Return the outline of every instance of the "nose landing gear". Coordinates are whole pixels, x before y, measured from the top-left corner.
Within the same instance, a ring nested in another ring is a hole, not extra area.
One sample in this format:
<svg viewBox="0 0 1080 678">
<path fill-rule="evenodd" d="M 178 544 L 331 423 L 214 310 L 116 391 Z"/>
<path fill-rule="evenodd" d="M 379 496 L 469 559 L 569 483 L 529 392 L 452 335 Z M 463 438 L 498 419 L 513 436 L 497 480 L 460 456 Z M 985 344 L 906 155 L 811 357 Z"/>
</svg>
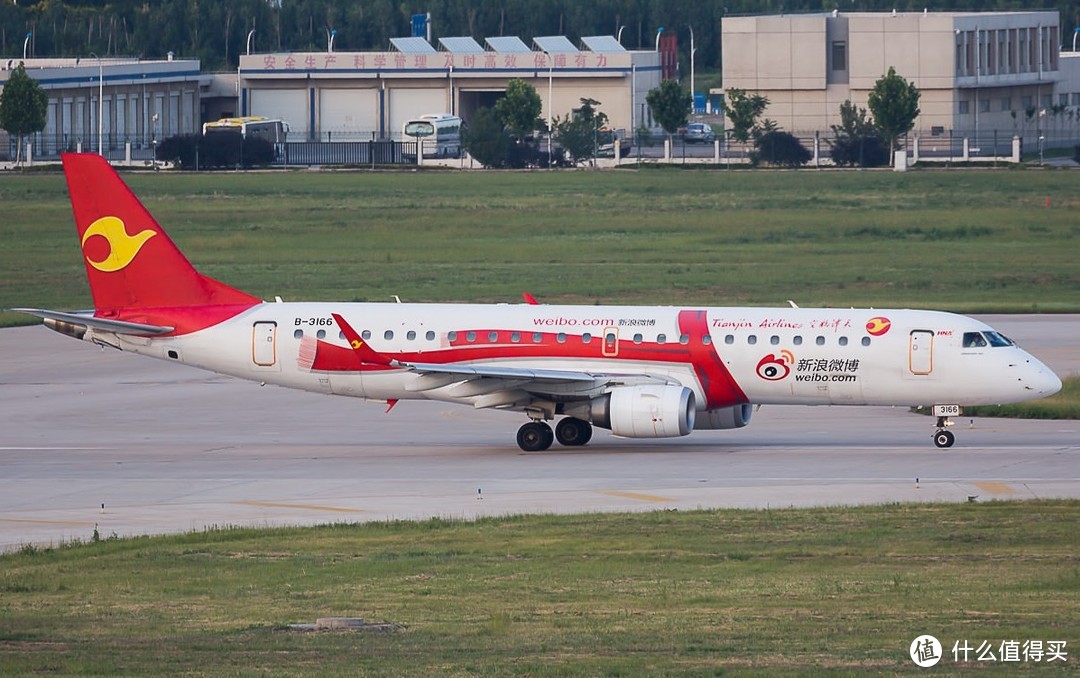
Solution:
<svg viewBox="0 0 1080 678">
<path fill-rule="evenodd" d="M 937 417 L 937 429 L 933 436 L 933 441 L 938 448 L 949 448 L 955 443 L 955 435 L 945 428 L 953 425 L 953 422 L 944 416 Z"/>
</svg>

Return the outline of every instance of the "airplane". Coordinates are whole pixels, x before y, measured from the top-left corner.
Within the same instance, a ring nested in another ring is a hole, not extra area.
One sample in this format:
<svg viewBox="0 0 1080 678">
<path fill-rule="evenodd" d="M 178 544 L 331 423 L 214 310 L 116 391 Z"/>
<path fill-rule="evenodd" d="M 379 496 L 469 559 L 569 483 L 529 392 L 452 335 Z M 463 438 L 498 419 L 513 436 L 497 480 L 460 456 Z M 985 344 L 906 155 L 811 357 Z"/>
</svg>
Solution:
<svg viewBox="0 0 1080 678">
<path fill-rule="evenodd" d="M 1061 390 L 1061 381 L 1048 367 L 988 325 L 963 315 L 925 310 L 802 308 L 713 307 L 595 306 L 542 305 L 526 294 L 524 304 L 267 302 L 199 273 L 107 162 L 97 154 L 64 154 L 62 160 L 94 306 L 92 310 L 70 312 L 28 308 L 14 309 L 40 317 L 48 328 L 84 341 L 267 384 L 384 402 L 388 412 L 401 400 L 422 399 L 517 412 L 527 417 L 515 438 L 524 452 L 546 451 L 555 441 L 570 448 L 588 443 L 596 426 L 621 437 L 655 439 L 747 426 L 756 407 L 773 404 L 927 406 L 937 418 L 932 442 L 945 449 L 956 440 L 949 427 L 964 405 L 999 404 L 1043 398 Z"/>
</svg>

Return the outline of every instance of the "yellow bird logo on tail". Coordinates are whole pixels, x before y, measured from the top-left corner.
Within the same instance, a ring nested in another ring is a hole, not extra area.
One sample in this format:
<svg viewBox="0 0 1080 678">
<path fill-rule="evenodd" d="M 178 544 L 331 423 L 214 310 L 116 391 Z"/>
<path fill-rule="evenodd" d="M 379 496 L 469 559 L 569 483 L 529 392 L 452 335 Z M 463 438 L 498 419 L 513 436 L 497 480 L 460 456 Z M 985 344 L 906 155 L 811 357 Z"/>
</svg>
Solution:
<svg viewBox="0 0 1080 678">
<path fill-rule="evenodd" d="M 115 272 L 123 269 L 132 262 L 146 242 L 158 233 L 149 229 L 144 230 L 133 236 L 129 235 L 122 220 L 114 216 L 106 216 L 95 221 L 86 229 L 81 243 L 85 253 L 87 241 L 94 236 L 99 236 L 105 239 L 109 244 L 110 252 L 104 259 L 98 260 L 91 259 L 89 255 L 86 256 L 87 262 L 96 269 L 105 272 Z"/>
</svg>

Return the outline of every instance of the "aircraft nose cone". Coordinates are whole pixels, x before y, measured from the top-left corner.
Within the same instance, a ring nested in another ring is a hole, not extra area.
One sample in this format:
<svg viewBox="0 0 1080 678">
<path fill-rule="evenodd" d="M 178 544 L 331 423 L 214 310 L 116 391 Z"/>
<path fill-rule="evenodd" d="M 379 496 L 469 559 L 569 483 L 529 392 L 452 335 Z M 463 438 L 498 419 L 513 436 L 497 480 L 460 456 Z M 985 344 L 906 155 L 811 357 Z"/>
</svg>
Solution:
<svg viewBox="0 0 1080 678">
<path fill-rule="evenodd" d="M 1047 397 L 1059 392 L 1062 388 L 1062 381 L 1053 371 L 1040 363 L 1034 361 L 1031 372 L 1028 378 L 1024 380 L 1025 387 L 1035 392 L 1041 397 Z"/>
</svg>

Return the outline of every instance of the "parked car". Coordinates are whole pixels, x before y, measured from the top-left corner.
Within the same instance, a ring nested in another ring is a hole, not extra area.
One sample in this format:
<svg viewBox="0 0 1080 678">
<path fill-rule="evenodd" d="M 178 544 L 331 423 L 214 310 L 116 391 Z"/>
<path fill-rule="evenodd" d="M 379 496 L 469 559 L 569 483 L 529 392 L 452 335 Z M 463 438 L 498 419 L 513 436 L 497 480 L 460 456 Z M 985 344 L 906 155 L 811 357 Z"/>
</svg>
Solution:
<svg viewBox="0 0 1080 678">
<path fill-rule="evenodd" d="M 685 143 L 711 143 L 716 139 L 716 135 L 710 125 L 703 123 L 689 123 L 682 135 L 683 139 Z"/>
</svg>

